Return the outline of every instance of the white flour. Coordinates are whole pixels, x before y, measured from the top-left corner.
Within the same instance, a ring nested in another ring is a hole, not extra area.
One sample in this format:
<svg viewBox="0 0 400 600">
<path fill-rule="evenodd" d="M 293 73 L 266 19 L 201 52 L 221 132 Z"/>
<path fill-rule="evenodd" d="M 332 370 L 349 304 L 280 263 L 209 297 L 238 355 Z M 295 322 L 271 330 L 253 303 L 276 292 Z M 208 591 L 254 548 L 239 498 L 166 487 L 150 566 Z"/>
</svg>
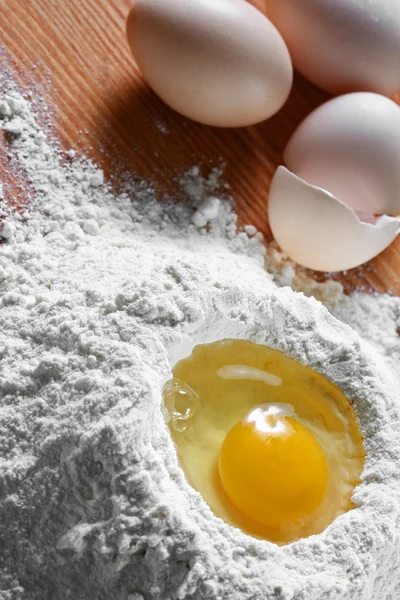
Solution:
<svg viewBox="0 0 400 600">
<path fill-rule="evenodd" d="M 24 170 L 34 206 L 27 214 L 7 214 L 0 233 L 6 241 L 0 248 L 0 549 L 0 599 L 5 600 L 283 600 L 352 599 L 397 600 L 400 596 L 400 415 L 396 398 L 397 375 L 388 370 L 400 359 L 399 299 L 356 296 L 347 300 L 336 287 L 333 311 L 366 339 L 332 317 L 321 303 L 275 285 L 263 266 L 263 248 L 253 227 L 237 235 L 235 214 L 220 196 L 216 174 L 205 182 L 195 169 L 181 180 L 191 205 L 158 205 L 149 186 L 130 186 L 117 197 L 104 185 L 102 173 L 88 162 L 73 162 L 73 152 L 64 157 L 47 143 L 26 102 L 14 92 L 0 103 L 0 116 L 16 166 Z M 186 483 L 161 415 L 161 383 L 169 374 L 171 365 L 197 343 L 227 337 L 243 337 L 273 346 L 324 373 L 338 384 L 354 403 L 364 435 L 368 457 L 363 482 L 354 496 L 360 507 L 336 520 L 323 534 L 282 548 L 250 538 L 214 517 L 199 495 Z M 274 258 L 266 261 L 277 279 L 294 282 L 292 267 L 278 270 Z M 304 291 L 332 299 L 332 284 L 316 287 L 303 281 Z"/>
<path fill-rule="evenodd" d="M 267 267 L 277 284 L 281 286 L 290 286 L 297 291 L 302 291 L 305 295 L 315 297 L 328 307 L 331 312 L 344 323 L 348 324 L 383 357 L 386 364 L 391 370 L 396 379 L 400 381 L 400 298 L 384 295 L 355 293 L 351 296 L 344 296 L 341 284 L 334 281 L 328 281 L 322 284 L 316 282 L 306 275 L 304 269 L 296 266 L 289 260 L 283 257 L 271 243 L 267 252 Z"/>
</svg>

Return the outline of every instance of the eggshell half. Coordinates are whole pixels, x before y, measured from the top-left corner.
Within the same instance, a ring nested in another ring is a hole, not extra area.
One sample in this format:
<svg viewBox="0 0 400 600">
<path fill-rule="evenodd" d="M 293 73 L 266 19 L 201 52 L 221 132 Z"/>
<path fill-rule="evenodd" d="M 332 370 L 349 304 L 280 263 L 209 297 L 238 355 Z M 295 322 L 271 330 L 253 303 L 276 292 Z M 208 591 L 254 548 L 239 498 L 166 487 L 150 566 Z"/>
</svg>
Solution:
<svg viewBox="0 0 400 600">
<path fill-rule="evenodd" d="M 396 103 L 381 95 L 370 93 L 354 93 L 333 99 L 315 110 L 302 122 L 289 141 L 284 154 L 284 161 L 289 170 L 310 184 L 328 191 L 350 207 L 366 213 L 379 214 L 394 214 L 400 211 L 400 108 Z"/>
<path fill-rule="evenodd" d="M 136 0 L 128 18 L 127 29 L 128 40 L 134 57 L 145 79 L 155 92 L 171 107 L 185 116 L 205 124 L 224 127 L 237 127 L 250 125 L 265 120 L 278 111 L 287 99 L 292 83 L 292 66 L 288 50 L 281 36 L 269 20 L 259 11 L 243 0 Z"/>
<path fill-rule="evenodd" d="M 322 88 L 334 94 L 340 94 L 356 91 L 371 91 L 390 96 L 400 89 L 400 0 L 267 0 L 267 14 L 281 33 L 289 48 L 294 65 L 303 75 Z"/>
<path fill-rule="evenodd" d="M 319 188 L 310 185 L 283 167 L 279 167 L 273 179 L 270 191 L 268 208 L 270 225 L 274 236 L 282 250 L 292 259 L 305 267 L 319 271 L 340 271 L 350 269 L 360 265 L 376 256 L 392 243 L 400 231 L 400 218 L 384 216 L 378 219 L 375 225 L 361 222 L 353 210 L 349 208 L 332 195 Z"/>
</svg>

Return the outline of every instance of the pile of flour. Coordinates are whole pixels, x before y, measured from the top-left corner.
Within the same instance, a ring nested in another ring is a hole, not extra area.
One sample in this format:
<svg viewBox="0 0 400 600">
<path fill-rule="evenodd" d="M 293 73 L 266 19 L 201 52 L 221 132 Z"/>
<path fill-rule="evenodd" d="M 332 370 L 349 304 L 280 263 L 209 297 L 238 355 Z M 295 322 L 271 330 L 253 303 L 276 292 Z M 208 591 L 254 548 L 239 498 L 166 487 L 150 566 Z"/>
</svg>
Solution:
<svg viewBox="0 0 400 600">
<path fill-rule="evenodd" d="M 32 208 L 18 214 L 2 205 L 0 260 L 0 550 L 0 599 L 5 600 L 241 600 L 394 599 L 400 597 L 400 418 L 396 396 L 400 352 L 399 299 L 356 295 L 347 299 L 335 283 L 320 285 L 296 279 L 295 268 L 276 254 L 265 258 L 260 236 L 251 225 L 237 234 L 236 219 L 214 172 L 204 180 L 196 168 L 181 179 L 188 200 L 185 204 L 157 203 L 154 190 L 147 184 L 128 185 L 118 194 L 112 193 L 96 166 L 54 149 L 36 122 L 29 102 L 11 89 L 0 100 L 0 124 L 12 167 L 23 173 Z M 175 361 L 190 352 L 192 345 L 226 337 L 242 337 L 277 348 L 324 373 L 340 386 L 356 406 L 368 456 L 362 485 L 356 491 L 355 500 L 361 507 L 337 519 L 323 534 L 281 548 L 249 537 L 214 517 L 200 496 L 186 483 L 161 413 L 161 387 Z M 346 325 L 332 317 L 320 302 L 276 284 L 290 284 L 329 303 L 330 310 Z"/>
<path fill-rule="evenodd" d="M 356 292 L 350 296 L 344 296 L 342 285 L 338 282 L 329 280 L 322 284 L 315 281 L 308 276 L 305 270 L 295 264 L 277 250 L 275 243 L 271 243 L 267 249 L 266 266 L 278 286 L 289 286 L 296 291 L 302 292 L 306 295 L 314 297 L 321 302 L 340 320 L 349 325 L 384 358 L 386 364 L 392 372 L 397 380 L 400 380 L 400 298 L 388 295 L 368 294 Z"/>
</svg>

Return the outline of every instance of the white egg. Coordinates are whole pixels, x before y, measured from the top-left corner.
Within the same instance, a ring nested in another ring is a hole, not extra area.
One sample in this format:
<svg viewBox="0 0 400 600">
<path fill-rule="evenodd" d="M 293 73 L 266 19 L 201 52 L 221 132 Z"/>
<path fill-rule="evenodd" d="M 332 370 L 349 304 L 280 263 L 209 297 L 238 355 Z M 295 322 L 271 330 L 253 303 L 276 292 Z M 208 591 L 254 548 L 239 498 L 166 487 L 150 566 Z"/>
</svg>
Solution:
<svg viewBox="0 0 400 600">
<path fill-rule="evenodd" d="M 284 153 L 284 161 L 289 170 L 309 184 L 322 188 L 337 197 L 348 206 L 364 213 L 379 214 L 392 214 L 400 212 L 400 107 L 388 98 L 377 94 L 360 92 L 346 95 L 329 101 L 311 113 L 300 125 L 291 138 Z"/>
<path fill-rule="evenodd" d="M 269 17 L 281 33 L 289 48 L 294 65 L 301 73 L 323 89 L 336 94 L 357 91 L 372 91 L 390 96 L 400 89 L 400 0 L 268 0 L 267 13 Z"/>
<path fill-rule="evenodd" d="M 271 185 L 268 208 L 270 225 L 275 238 L 283 251 L 294 260 L 305 267 L 319 271 L 342 271 L 361 265 L 377 255 L 393 242 L 400 230 L 400 218 L 382 216 L 373 224 L 362 222 L 352 209 L 324 190 L 310 185 L 283 167 L 279 167 L 274 177 Z"/>
<path fill-rule="evenodd" d="M 292 83 L 292 65 L 286 45 L 277 30 L 263 14 L 243 0 L 136 0 L 128 18 L 127 29 L 128 41 L 137 64 L 148 84 L 169 106 L 187 117 L 205 124 L 224 127 L 247 126 L 269 118 L 281 108 L 288 96 Z"/>
</svg>

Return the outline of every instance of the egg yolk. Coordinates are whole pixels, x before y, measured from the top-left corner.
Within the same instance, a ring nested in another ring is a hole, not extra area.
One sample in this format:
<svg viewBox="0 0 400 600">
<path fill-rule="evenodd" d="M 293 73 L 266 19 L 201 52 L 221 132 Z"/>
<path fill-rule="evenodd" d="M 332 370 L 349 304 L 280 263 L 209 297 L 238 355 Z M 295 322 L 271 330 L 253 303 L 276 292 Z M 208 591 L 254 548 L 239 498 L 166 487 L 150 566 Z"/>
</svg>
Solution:
<svg viewBox="0 0 400 600">
<path fill-rule="evenodd" d="M 163 390 L 163 412 L 182 467 L 189 484 L 201 494 L 215 515 L 246 534 L 278 544 L 285 544 L 320 533 L 339 516 L 354 508 L 353 493 L 360 481 L 365 455 L 362 437 L 353 408 L 344 394 L 320 374 L 271 348 L 245 340 L 227 339 L 196 346 L 192 353 L 174 366 L 171 379 L 165 383 Z"/>
<path fill-rule="evenodd" d="M 247 419 L 236 424 L 225 437 L 219 454 L 218 467 L 222 487 L 229 499 L 243 514 L 257 522 L 275 529 L 286 528 L 311 515 L 324 499 L 328 486 L 329 472 L 326 458 L 320 444 L 307 428 L 292 418 L 273 414 L 273 410 L 256 408 Z"/>
</svg>

